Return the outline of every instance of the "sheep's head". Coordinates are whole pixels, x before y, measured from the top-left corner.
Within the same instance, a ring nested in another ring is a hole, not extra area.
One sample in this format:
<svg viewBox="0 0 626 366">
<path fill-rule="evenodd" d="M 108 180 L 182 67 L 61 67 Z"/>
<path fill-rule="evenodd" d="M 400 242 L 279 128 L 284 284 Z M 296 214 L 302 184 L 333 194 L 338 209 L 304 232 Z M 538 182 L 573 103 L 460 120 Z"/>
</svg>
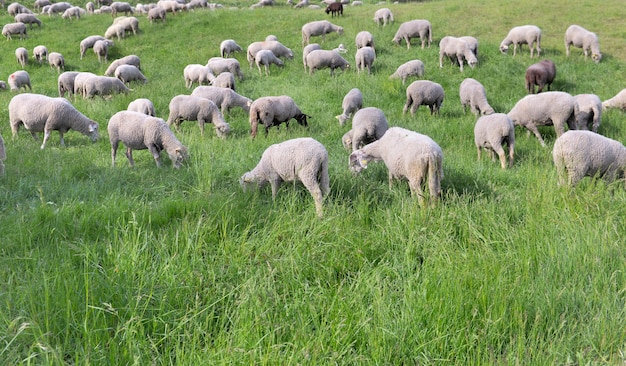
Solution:
<svg viewBox="0 0 626 366">
<path fill-rule="evenodd" d="M 308 127 L 307 118 L 312 118 L 312 117 L 305 114 L 301 114 L 294 117 L 299 124 L 303 126 Z"/>
<path fill-rule="evenodd" d="M 350 130 L 349 132 L 345 133 L 342 138 L 342 143 L 345 149 L 349 151 L 352 149 L 352 134 Z"/>
<path fill-rule="evenodd" d="M 89 137 L 93 143 L 94 142 L 99 138 L 99 127 L 97 123 L 93 121 L 92 121 L 89 123 L 88 130 Z"/>
<path fill-rule="evenodd" d="M 349 158 L 349 167 L 353 174 L 359 174 L 362 170 L 367 168 L 367 164 L 369 163 L 369 158 L 364 152 L 360 150 L 355 150 L 357 151 L 352 152 Z"/>
<path fill-rule="evenodd" d="M 478 59 L 473 55 L 471 55 L 467 61 L 469 66 L 472 68 L 474 68 L 478 63 Z"/>
<path fill-rule="evenodd" d="M 600 62 L 602 58 L 602 54 L 600 53 L 595 53 L 597 54 L 592 54 L 592 59 L 595 63 L 599 63 Z"/>
<path fill-rule="evenodd" d="M 344 126 L 346 121 L 348 120 L 348 116 L 344 114 L 340 114 L 340 115 L 335 116 L 336 120 L 337 118 L 341 126 Z"/>
<path fill-rule="evenodd" d="M 499 48 L 501 53 L 505 54 L 507 53 L 509 48 L 507 44 L 506 43 L 502 43 Z"/>
<path fill-rule="evenodd" d="M 183 162 L 188 159 L 188 151 L 186 147 L 181 145 L 182 146 L 178 147 L 171 152 L 172 153 L 168 152 L 169 157 L 172 162 L 173 166 L 175 169 L 179 169 L 182 165 Z"/>
<path fill-rule="evenodd" d="M 215 129 L 217 136 L 224 139 L 225 138 L 229 135 L 230 131 L 230 127 L 228 123 L 224 122 L 224 124 L 217 126 L 216 124 Z"/>
<path fill-rule="evenodd" d="M 251 171 L 250 171 L 241 176 L 239 180 L 239 183 L 243 191 L 256 187 L 262 187 L 266 182 L 265 180 L 261 179 Z"/>
<path fill-rule="evenodd" d="M 337 27 L 337 33 L 341 35 L 345 32 L 344 31 L 343 27 Z"/>
</svg>

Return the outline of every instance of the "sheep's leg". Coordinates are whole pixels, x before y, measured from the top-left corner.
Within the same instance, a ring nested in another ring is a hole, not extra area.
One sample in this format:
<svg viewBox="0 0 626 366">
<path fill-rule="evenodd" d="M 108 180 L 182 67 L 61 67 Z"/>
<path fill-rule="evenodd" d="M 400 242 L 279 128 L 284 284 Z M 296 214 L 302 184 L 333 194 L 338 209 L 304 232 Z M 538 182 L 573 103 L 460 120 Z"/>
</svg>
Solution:
<svg viewBox="0 0 626 366">
<path fill-rule="evenodd" d="M 478 157 L 477 160 L 480 161 L 481 157 L 482 147 L 481 147 L 477 145 L 477 153 Z"/>
<path fill-rule="evenodd" d="M 424 178 L 423 174 L 420 170 L 418 176 L 411 179 L 409 179 L 409 184 L 412 196 L 413 196 L 417 195 L 420 206 L 424 204 L 425 197 L 424 194 L 422 187 L 423 178 Z"/>
<path fill-rule="evenodd" d="M 412 104 L 413 103 L 412 98 L 408 97 L 404 107 L 403 110 L 403 114 L 407 114 L 405 113 L 409 110 L 409 106 L 410 108 Z"/>
<path fill-rule="evenodd" d="M 320 218 L 323 213 L 322 201 L 323 203 L 323 195 L 319 185 L 313 178 L 301 180 L 303 184 L 311 194 L 314 200 L 317 214 Z"/>
<path fill-rule="evenodd" d="M 157 146 L 153 145 L 149 145 L 151 146 L 148 146 L 149 151 L 151 152 L 156 163 L 158 168 L 160 168 L 162 164 L 161 162 L 160 151 Z M 127 152 L 127 157 L 128 155 L 128 151 L 130 151 L 129 149 Z M 132 159 L 132 154 L 131 157 Z"/>
<path fill-rule="evenodd" d="M 129 161 L 131 167 L 134 167 L 134 162 L 132 154 L 132 149 L 129 147 L 127 147 L 126 150 L 126 156 Z"/>
<path fill-rule="evenodd" d="M 511 167 L 513 166 L 514 156 L 514 142 L 511 142 L 510 139 L 507 143 L 509 151 L 509 167 Z"/>
<path fill-rule="evenodd" d="M 404 39 L 407 45 L 407 50 L 410 50 L 410 38 L 406 36 L 405 35 Z"/>
<path fill-rule="evenodd" d="M 541 135 L 538 130 L 537 126 L 533 125 L 535 124 L 532 124 L 525 126 L 528 130 L 534 134 L 540 142 L 542 146 L 543 147 L 547 146 L 546 145 Z"/>
<path fill-rule="evenodd" d="M 204 119 L 200 118 L 198 118 L 198 122 L 201 132 L 201 136 L 204 136 L 204 132 L 205 124 L 206 123 Z"/>
<path fill-rule="evenodd" d="M 506 158 L 506 154 L 502 146 L 500 145 L 498 146 L 494 146 L 493 149 L 498 156 L 500 161 L 501 167 L 502 169 L 506 169 L 507 165 Z M 494 160 L 495 158 L 495 153 L 494 155 Z"/>
<path fill-rule="evenodd" d="M 270 177 L 269 182 L 271 187 L 272 195 L 272 199 L 275 200 L 279 187 L 282 181 L 280 178 L 281 177 L 275 176 L 277 177 Z"/>
<path fill-rule="evenodd" d="M 512 44 L 514 45 L 513 57 L 514 56 L 516 55 L 517 47 L 517 43 Z M 520 52 L 521 50 L 521 44 L 520 46 Z"/>
<path fill-rule="evenodd" d="M 112 161 L 112 167 L 115 167 L 115 163 L 117 150 L 119 146 L 119 141 L 117 141 L 112 143 L 111 153 Z"/>
<path fill-rule="evenodd" d="M 51 131 L 47 130 L 44 132 L 44 136 L 42 144 L 40 148 L 43 150 L 45 147 L 45 145 L 50 136 Z M 63 146 L 63 141 L 61 137 L 61 146 Z M 61 135 L 62 137 L 62 134 Z"/>
<path fill-rule="evenodd" d="M 413 104 L 411 107 L 411 115 L 414 115 L 419 107 L 422 103 L 420 99 L 420 101 L 415 101 L 414 99 Z"/>
</svg>

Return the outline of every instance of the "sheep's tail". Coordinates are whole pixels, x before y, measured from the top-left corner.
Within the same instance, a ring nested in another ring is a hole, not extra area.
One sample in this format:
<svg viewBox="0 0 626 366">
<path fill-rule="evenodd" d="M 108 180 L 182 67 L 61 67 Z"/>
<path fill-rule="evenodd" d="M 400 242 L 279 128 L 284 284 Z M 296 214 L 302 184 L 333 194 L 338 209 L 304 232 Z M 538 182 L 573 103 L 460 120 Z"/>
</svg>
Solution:
<svg viewBox="0 0 626 366">
<path fill-rule="evenodd" d="M 441 181 L 444 175 L 443 176 L 442 156 L 439 154 L 431 154 L 428 159 L 429 189 L 430 195 L 433 201 L 438 199 L 441 194 Z"/>
</svg>

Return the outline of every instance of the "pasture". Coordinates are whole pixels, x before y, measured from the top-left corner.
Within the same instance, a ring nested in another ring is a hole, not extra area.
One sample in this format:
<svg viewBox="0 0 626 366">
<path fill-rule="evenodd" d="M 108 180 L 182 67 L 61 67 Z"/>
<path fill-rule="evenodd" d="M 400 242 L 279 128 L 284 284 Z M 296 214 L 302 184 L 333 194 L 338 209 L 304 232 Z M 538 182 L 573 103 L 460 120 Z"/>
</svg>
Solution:
<svg viewBox="0 0 626 366">
<path fill-rule="evenodd" d="M 556 137 L 552 127 L 539 128 L 548 147 L 516 127 L 515 164 L 506 171 L 485 156 L 479 162 L 473 140 L 474 116 L 460 107 L 458 87 L 469 76 L 484 84 L 488 100 L 497 112 L 507 112 L 525 95 L 524 70 L 534 62 L 526 46 L 514 57 L 501 54 L 497 46 L 513 25 L 534 24 L 543 30 L 541 58 L 554 60 L 558 72 L 551 88 L 573 94 L 596 93 L 604 101 L 625 88 L 626 36 L 623 25 L 626 11 L 621 1 L 511 1 L 441 1 L 388 4 L 396 23 L 378 28 L 372 18 L 379 5 L 346 6 L 343 17 L 330 18 L 323 10 L 294 9 L 283 2 L 272 8 L 249 9 L 248 1 L 223 2 L 223 9 L 168 14 L 166 23 L 151 24 L 139 14 L 140 32 L 115 42 L 108 61 L 131 54 L 140 56 L 148 84 L 132 84 L 132 92 L 107 99 L 71 99 L 77 109 L 100 124 L 100 140 L 95 143 L 73 130 L 65 135 L 66 147 L 59 147 L 59 132 L 54 132 L 43 151 L 24 128 L 12 139 L 7 106 L 15 93 L 0 91 L 0 132 L 6 144 L 5 176 L 0 178 L 0 363 L 9 365 L 402 364 L 623 364 L 626 360 L 626 194 L 623 181 L 610 184 L 586 178 L 574 189 L 559 187 L 550 152 Z M 236 54 L 246 78 L 237 82 L 237 92 L 251 98 L 288 94 L 310 118 L 308 129 L 293 122 L 250 139 L 248 116 L 236 107 L 226 118 L 232 128 L 229 138 L 219 139 L 209 124 L 202 138 L 196 122 L 184 122 L 176 135 L 190 150 L 190 160 L 177 171 L 163 153 L 164 166 L 159 169 L 147 150 L 134 152 L 134 169 L 120 151 L 113 169 L 106 127 L 108 119 L 138 97 L 152 100 L 158 116 L 167 120 L 169 101 L 178 94 L 188 94 L 182 68 L 219 55 L 219 42 L 232 37 L 242 48 L 271 34 L 294 51 L 294 58 L 267 76 L 248 66 L 244 51 Z M 396 182 L 390 191 L 384 163 L 374 163 L 357 177 L 351 175 L 341 137 L 349 128 L 337 122 L 343 96 L 354 86 L 364 93 L 364 105 L 382 108 L 391 126 L 404 127 L 430 136 L 444 149 L 442 197 L 435 207 L 421 207 L 411 195 L 406 181 Z M 307 135 L 323 143 L 329 152 L 330 194 L 324 201 L 324 217 L 318 219 L 311 196 L 300 184 L 284 184 L 273 202 L 269 188 L 242 192 L 237 179 L 254 167 L 268 145 Z M 44 26 L 28 28 L 28 39 L 0 40 L 0 81 L 21 68 L 14 56 L 15 48 L 42 45 L 65 56 L 67 70 L 103 74 L 107 66 L 90 50 L 79 60 L 79 42 L 87 36 L 104 33 L 113 18 L 103 13 L 71 21 L 39 14 Z M 347 61 L 354 62 L 354 35 L 364 29 L 374 34 L 377 57 L 370 76 L 351 69 L 331 77 L 327 68 L 309 76 L 303 71 L 300 27 L 307 22 L 324 18 L 344 27 L 344 33 L 313 39 L 327 50 L 345 44 Z M 416 58 L 425 62 L 425 78 L 443 85 L 446 95 L 438 117 L 421 106 L 415 115 L 402 115 L 406 85 L 389 78 L 399 64 Z M 439 69 L 438 42 L 445 35 L 471 35 L 479 39 L 479 66 L 461 71 L 447 61 Z M 562 37 L 569 24 L 578 24 L 599 34 L 603 59 L 598 65 L 584 59 L 579 48 L 567 59 Z M 396 46 L 391 41 L 401 21 L 427 18 L 434 28 L 431 48 Z M 31 60 L 27 67 L 34 93 L 57 96 L 57 71 Z M 599 133 L 626 143 L 626 115 L 620 110 L 605 111 Z M 13 21 L 4 9 L 0 14 L 2 25 Z"/>
</svg>

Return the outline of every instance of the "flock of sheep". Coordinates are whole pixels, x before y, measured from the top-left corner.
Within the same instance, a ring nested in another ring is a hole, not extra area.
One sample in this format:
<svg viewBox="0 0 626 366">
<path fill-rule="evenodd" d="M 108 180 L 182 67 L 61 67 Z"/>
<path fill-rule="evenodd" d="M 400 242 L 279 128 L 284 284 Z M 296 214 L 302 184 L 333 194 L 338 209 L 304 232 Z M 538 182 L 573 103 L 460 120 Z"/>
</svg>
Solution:
<svg viewBox="0 0 626 366">
<path fill-rule="evenodd" d="M 513 165 L 515 140 L 514 126 L 522 126 L 532 132 L 546 146 L 536 126 L 554 125 L 558 137 L 553 148 L 553 158 L 560 175 L 560 183 L 574 185 L 585 176 L 600 175 L 610 180 L 623 176 L 626 169 L 626 148 L 620 143 L 597 134 L 603 108 L 626 108 L 626 90 L 603 103 L 593 93 L 574 96 L 558 91 L 542 91 L 555 79 L 556 67 L 549 59 L 527 68 L 526 85 L 529 95 L 521 99 L 509 113 L 498 113 L 489 105 L 484 86 L 476 80 L 467 77 L 460 86 L 459 93 L 464 110 L 468 107 L 477 117 L 474 134 L 479 159 L 483 148 L 494 158 L 498 154 L 502 169 Z M 156 117 L 151 100 L 140 98 L 130 103 L 127 110 L 113 114 L 107 125 L 113 167 L 120 142 L 124 144 L 130 165 L 134 165 L 132 150 L 149 149 L 159 167 L 161 151 L 166 151 L 174 167 L 178 168 L 188 156 L 187 148 L 176 138 L 171 126 L 177 130 L 182 121 L 197 121 L 203 134 L 205 123 L 212 123 L 218 136 L 225 139 L 231 130 L 224 117 L 232 107 L 240 107 L 249 115 L 250 133 L 254 139 L 261 123 L 267 135 L 271 127 L 295 120 L 306 127 L 308 117 L 290 96 L 265 96 L 253 100 L 237 93 L 235 83 L 243 79 L 241 65 L 231 54 L 244 51 L 233 39 L 226 39 L 220 45 L 220 57 L 211 58 L 206 65 L 190 64 L 183 69 L 183 76 L 188 90 L 197 84 L 190 95 L 177 95 L 170 100 L 168 120 Z M 428 136 L 399 127 L 390 127 L 382 110 L 374 107 L 363 108 L 363 94 L 354 87 L 342 100 L 342 113 L 337 116 L 341 126 L 351 119 L 351 128 L 342 138 L 343 146 L 350 151 L 349 168 L 357 174 L 374 161 L 383 161 L 388 169 L 390 187 L 394 179 L 408 179 L 411 193 L 424 203 L 426 195 L 423 188 L 427 185 L 431 203 L 440 196 L 443 173 L 443 153 L 441 147 Z M 38 46 L 32 51 L 38 63 L 45 59 L 59 71 L 58 82 L 59 98 L 27 93 L 15 95 L 8 105 L 11 130 L 15 138 L 22 125 L 36 138 L 39 131 L 44 133 L 42 150 L 54 130 L 59 131 L 62 146 L 64 132 L 75 130 L 95 141 L 99 138 L 99 125 L 77 110 L 65 97 L 80 95 L 84 98 L 130 92 L 129 82 L 146 82 L 138 56 L 130 55 L 113 61 L 102 76 L 87 72 L 64 71 L 63 55 L 48 52 L 46 46 Z M 241 186 L 271 184 L 273 198 L 283 181 L 300 180 L 313 196 L 317 213 L 322 216 L 322 199 L 329 192 L 328 154 L 324 146 L 313 138 L 299 138 L 272 145 L 264 152 L 258 165 L 240 178 Z M 84 10 L 67 3 L 50 4 L 45 0 L 36 0 L 41 13 L 80 17 L 86 13 L 110 12 L 114 20 L 103 36 L 89 36 L 80 43 L 81 60 L 89 48 L 93 49 L 100 62 L 108 62 L 108 49 L 114 45 L 112 38 L 122 39 L 128 34 L 136 34 L 140 26 L 134 12 L 147 14 L 149 21 L 165 21 L 166 13 L 175 13 L 191 6 L 174 0 L 161 0 L 156 4 L 133 7 L 123 2 L 112 2 L 97 9 L 90 2 Z M 304 70 L 311 73 L 328 67 L 331 77 L 337 69 L 346 70 L 351 64 L 342 56 L 346 51 L 343 45 L 334 50 L 324 50 L 310 39 L 332 33 L 343 34 L 343 28 L 326 20 L 305 23 L 301 28 Z M 250 44 L 245 51 L 251 69 L 255 64 L 260 74 L 269 75 L 271 65 L 280 67 L 295 54 L 273 35 L 264 40 Z M 464 63 L 474 68 L 478 63 L 478 43 L 477 38 L 444 36 L 439 43 L 439 63 L 442 68 L 446 58 L 463 70 Z M 415 80 L 407 87 L 404 111 L 414 113 L 422 105 L 429 106 L 432 115 L 438 113 L 444 98 L 443 86 L 428 80 Z M 531 57 L 541 54 L 541 29 L 533 24 L 513 28 L 500 44 L 500 52 L 506 53 L 512 43 L 514 56 L 523 43 L 529 45 Z M 597 35 L 573 24 L 566 32 L 565 43 L 568 57 L 572 45 L 583 49 L 584 55 L 599 63 L 602 58 Z M 399 45 L 403 40 L 409 50 L 412 39 L 420 38 L 422 49 L 432 44 L 432 26 L 428 20 L 418 19 L 401 23 L 392 41 Z M 355 63 L 357 72 L 370 72 L 376 57 L 374 38 L 370 32 L 362 31 L 355 36 Z M 16 35 L 26 37 L 26 24 L 41 24 L 32 11 L 15 2 L 7 8 L 17 22 L 4 25 L 2 33 L 9 39 Z M 401 64 L 390 77 L 401 79 L 403 84 L 411 77 L 421 78 L 424 74 L 424 63 L 418 59 Z M 14 92 L 31 87 L 28 72 L 19 70 L 9 76 L 8 83 Z M 375 11 L 374 22 L 383 26 L 394 22 L 393 14 L 387 7 Z M 28 50 L 20 46 L 16 51 L 17 60 L 23 68 L 28 61 Z M 0 135 L 0 174 L 4 169 L 2 161 L 6 159 L 4 142 Z M 206 2 L 193 2 L 196 6 L 209 7 Z M 343 13 L 332 9 L 333 15 Z"/>
</svg>

